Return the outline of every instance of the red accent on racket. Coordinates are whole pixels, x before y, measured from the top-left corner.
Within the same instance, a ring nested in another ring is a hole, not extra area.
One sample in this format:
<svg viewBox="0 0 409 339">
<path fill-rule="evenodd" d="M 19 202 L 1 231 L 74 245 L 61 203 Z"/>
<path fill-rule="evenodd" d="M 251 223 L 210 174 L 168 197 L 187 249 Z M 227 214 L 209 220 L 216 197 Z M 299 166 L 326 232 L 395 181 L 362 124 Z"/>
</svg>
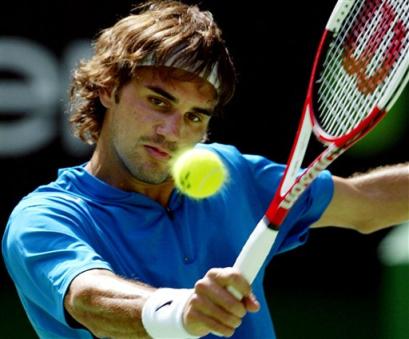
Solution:
<svg viewBox="0 0 409 339">
<path fill-rule="evenodd" d="M 310 184 L 328 165 L 371 130 L 389 110 L 402 91 L 409 79 L 409 4 L 407 0 L 339 0 L 335 6 L 322 36 L 313 65 L 302 116 L 285 171 L 276 193 L 265 215 L 260 221 L 244 246 L 234 265 L 252 283 L 272 247 L 277 236 L 279 228 L 293 205 Z M 308 166 L 301 172 L 300 170 L 311 132 L 326 146 L 325 150 Z M 239 298 L 241 297 L 237 292 L 229 288 Z"/>
</svg>

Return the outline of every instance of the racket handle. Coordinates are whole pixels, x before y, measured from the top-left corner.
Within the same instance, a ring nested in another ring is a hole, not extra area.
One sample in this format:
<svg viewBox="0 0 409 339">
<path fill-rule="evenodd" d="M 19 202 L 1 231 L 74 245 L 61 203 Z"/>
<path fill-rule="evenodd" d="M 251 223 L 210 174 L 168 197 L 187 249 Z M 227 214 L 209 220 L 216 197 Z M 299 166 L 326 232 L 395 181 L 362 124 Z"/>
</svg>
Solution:
<svg viewBox="0 0 409 339">
<path fill-rule="evenodd" d="M 254 281 L 254 280 L 270 251 L 274 243 L 278 233 L 278 231 L 270 228 L 268 219 L 264 216 L 257 225 L 245 244 L 235 262 L 233 268 L 238 269 L 250 284 Z M 238 300 L 242 299 L 242 295 L 237 290 L 230 286 L 226 287 Z"/>
</svg>

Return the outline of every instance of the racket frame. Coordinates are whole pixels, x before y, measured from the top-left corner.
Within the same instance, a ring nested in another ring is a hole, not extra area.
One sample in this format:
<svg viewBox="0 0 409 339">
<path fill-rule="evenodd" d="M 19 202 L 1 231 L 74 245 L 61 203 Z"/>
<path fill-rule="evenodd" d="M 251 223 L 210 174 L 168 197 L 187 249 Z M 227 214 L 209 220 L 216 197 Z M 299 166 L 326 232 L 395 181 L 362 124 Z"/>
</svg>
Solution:
<svg viewBox="0 0 409 339">
<path fill-rule="evenodd" d="M 406 55 L 384 95 L 365 118 L 347 134 L 337 137 L 330 136 L 321 128 L 315 117 L 313 107 L 314 85 L 318 68 L 330 39 L 331 35 L 336 34 L 349 11 L 356 0 L 344 0 L 338 2 L 332 13 L 319 43 L 312 68 L 302 115 L 287 163 L 287 165 L 277 191 L 264 216 L 259 222 L 247 241 L 236 260 L 234 267 L 239 270 L 248 281 L 252 283 L 275 243 L 280 225 L 282 224 L 292 206 L 315 178 L 337 158 L 359 140 L 372 130 L 391 108 L 409 81 L 409 55 Z M 327 147 L 303 172 L 299 172 L 312 133 Z M 229 286 L 228 290 L 240 300 L 242 295 Z"/>
<path fill-rule="evenodd" d="M 372 130 L 391 108 L 409 81 L 409 55 L 407 55 L 397 70 L 392 82 L 390 83 L 387 91 L 381 99 L 364 119 L 347 134 L 340 136 L 332 136 L 326 133 L 320 126 L 314 113 L 314 91 L 317 72 L 332 35 L 336 34 L 349 11 L 356 0 L 346 0 L 338 2 L 332 13 L 320 40 L 314 60 L 307 90 L 307 94 L 303 109 L 303 113 L 283 176 L 278 188 L 279 194 L 276 194 L 265 215 L 270 220 L 269 227 L 273 229 L 278 230 L 294 203 L 316 177 L 343 153 Z M 305 155 L 311 135 L 311 130 L 319 141 L 328 146 L 302 173 L 298 173 Z"/>
</svg>

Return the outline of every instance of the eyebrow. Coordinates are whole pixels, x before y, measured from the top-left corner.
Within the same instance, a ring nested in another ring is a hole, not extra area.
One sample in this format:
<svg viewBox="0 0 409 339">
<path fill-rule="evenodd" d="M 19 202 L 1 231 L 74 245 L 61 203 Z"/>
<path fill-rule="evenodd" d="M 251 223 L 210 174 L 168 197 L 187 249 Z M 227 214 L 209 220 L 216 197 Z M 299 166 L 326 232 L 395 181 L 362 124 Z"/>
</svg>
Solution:
<svg viewBox="0 0 409 339">
<path fill-rule="evenodd" d="M 146 86 L 147 88 L 156 93 L 173 102 L 176 103 L 178 102 L 178 99 L 167 91 L 160 87 L 156 86 Z M 193 107 L 192 111 L 208 116 L 212 116 L 213 113 L 212 110 L 210 110 L 198 107 Z"/>
</svg>

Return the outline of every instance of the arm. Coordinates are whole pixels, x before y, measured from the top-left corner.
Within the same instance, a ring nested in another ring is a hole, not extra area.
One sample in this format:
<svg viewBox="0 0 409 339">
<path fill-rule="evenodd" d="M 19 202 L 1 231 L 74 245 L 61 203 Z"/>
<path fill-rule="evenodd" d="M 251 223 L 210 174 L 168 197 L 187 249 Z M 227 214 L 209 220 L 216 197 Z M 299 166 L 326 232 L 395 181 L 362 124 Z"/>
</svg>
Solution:
<svg viewBox="0 0 409 339">
<path fill-rule="evenodd" d="M 77 276 L 72 282 L 64 300 L 64 305 L 68 313 L 78 322 L 87 328 L 95 335 L 99 337 L 127 338 L 131 337 L 142 338 L 150 338 L 142 324 L 142 308 L 150 296 L 154 293 L 156 289 L 139 282 L 126 280 L 107 270 L 89 270 Z M 192 295 L 185 306 L 183 316 L 183 323 L 186 330 L 193 335 L 206 335 L 211 332 L 216 332 L 226 336 L 232 335 L 241 322 L 241 318 L 249 311 L 258 311 L 258 304 L 251 292 L 250 287 L 241 275 L 229 268 L 224 269 L 212 269 L 201 279 L 196 284 Z M 247 296 L 241 302 L 237 300 L 224 288 L 230 284 Z"/>
<path fill-rule="evenodd" d="M 400 164 L 402 165 L 389 166 L 376 169 L 365 174 L 361 174 L 345 179 L 334 176 L 334 195 L 332 200 L 327 209 L 322 216 L 312 227 L 316 227 L 335 226 L 354 229 L 362 233 L 369 233 L 384 228 L 401 223 L 409 219 L 409 164 Z"/>
<path fill-rule="evenodd" d="M 143 305 L 147 299 L 154 291 L 152 287 L 136 282 L 129 281 L 119 277 L 110 271 L 106 270 L 93 269 L 82 273 L 75 278 L 71 283 L 68 291 L 64 299 L 64 305 L 66 310 L 72 318 L 92 332 L 96 337 L 126 337 L 149 338 L 141 322 L 141 312 Z"/>
</svg>

